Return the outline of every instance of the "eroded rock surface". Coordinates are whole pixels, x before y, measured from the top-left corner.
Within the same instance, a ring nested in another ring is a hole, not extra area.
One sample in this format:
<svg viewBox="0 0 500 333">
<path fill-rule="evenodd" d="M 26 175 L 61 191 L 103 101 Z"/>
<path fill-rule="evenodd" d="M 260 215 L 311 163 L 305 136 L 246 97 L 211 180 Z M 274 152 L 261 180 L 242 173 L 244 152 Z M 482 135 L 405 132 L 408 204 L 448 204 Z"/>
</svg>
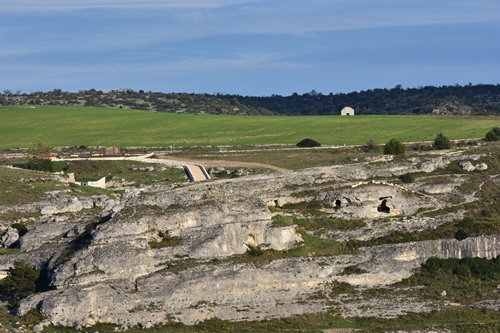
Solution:
<svg viewBox="0 0 500 333">
<path fill-rule="evenodd" d="M 23 299 L 17 311 L 21 315 L 36 307 L 55 325 L 87 326 L 99 322 L 110 322 L 129 327 L 135 325 L 146 327 L 171 321 L 195 323 L 214 317 L 230 320 L 259 320 L 326 311 L 329 306 L 326 298 L 316 297 L 335 280 L 366 288 L 390 285 L 410 276 L 414 270 L 431 257 L 446 258 L 480 257 L 493 258 L 500 254 L 500 242 L 497 234 L 460 240 L 451 239 L 371 246 L 333 256 L 299 255 L 293 250 L 302 247 L 307 236 L 344 241 L 352 239 L 367 240 L 387 235 L 395 231 L 412 231 L 434 228 L 464 216 L 460 209 L 435 215 L 436 211 L 476 200 L 477 187 L 467 187 L 471 176 L 467 173 L 452 177 L 432 173 L 459 161 L 481 159 L 461 153 L 447 152 L 444 156 L 424 155 L 410 159 L 393 160 L 389 158 L 363 161 L 349 165 L 315 168 L 301 171 L 249 176 L 240 178 L 174 186 L 156 185 L 126 190 L 119 200 L 106 197 L 70 197 L 65 194 L 56 195 L 41 205 L 41 215 L 28 233 L 20 238 L 20 253 L 0 257 L 0 268 L 6 270 L 17 260 L 24 260 L 37 267 L 45 266 L 52 290 Z M 275 223 L 277 215 L 293 214 L 293 207 L 314 202 L 318 214 L 331 219 L 364 222 L 355 228 L 326 228 L 319 234 L 290 225 Z M 272 260 L 259 260 L 259 251 L 269 249 L 283 254 Z M 401 183 L 397 177 L 410 172 L 420 174 L 414 183 Z M 366 272 L 360 274 L 339 275 L 346 267 L 355 265 Z M 353 307 L 345 306 L 342 311 L 347 314 L 357 312 Z M 421 304 L 422 311 L 436 308 L 428 304 Z M 408 307 L 393 312 L 397 315 L 412 309 Z M 483 180 L 494 183 L 498 177 Z"/>
</svg>

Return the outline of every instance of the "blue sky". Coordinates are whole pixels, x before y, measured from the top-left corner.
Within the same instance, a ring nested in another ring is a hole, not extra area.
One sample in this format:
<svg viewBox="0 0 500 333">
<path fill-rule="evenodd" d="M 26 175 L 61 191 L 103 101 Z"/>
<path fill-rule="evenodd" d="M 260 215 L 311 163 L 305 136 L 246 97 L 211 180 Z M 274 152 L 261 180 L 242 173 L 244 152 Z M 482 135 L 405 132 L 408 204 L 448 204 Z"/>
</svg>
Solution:
<svg viewBox="0 0 500 333">
<path fill-rule="evenodd" d="M 390 0 L 171 0 L 0 0 L 0 90 L 31 92 L 57 89 L 75 91 L 94 88 L 100 90 L 127 88 L 166 92 L 223 93 L 262 96 L 276 94 L 287 95 L 315 90 L 324 94 L 393 87 L 400 84 L 404 87 L 433 86 L 474 83 L 500 84 L 500 0 L 416 0 L 412 1 Z"/>
</svg>

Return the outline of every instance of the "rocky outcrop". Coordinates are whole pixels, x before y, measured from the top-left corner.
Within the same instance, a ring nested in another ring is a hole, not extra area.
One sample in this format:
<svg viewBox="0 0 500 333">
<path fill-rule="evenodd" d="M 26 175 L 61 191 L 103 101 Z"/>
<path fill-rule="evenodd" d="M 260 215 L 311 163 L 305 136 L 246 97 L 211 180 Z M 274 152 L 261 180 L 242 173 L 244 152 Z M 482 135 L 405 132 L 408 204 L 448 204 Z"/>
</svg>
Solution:
<svg viewBox="0 0 500 333">
<path fill-rule="evenodd" d="M 401 215 L 409 216 L 421 209 L 428 209 L 435 206 L 435 200 L 426 196 L 416 195 L 410 191 L 405 191 L 397 186 L 369 185 L 351 189 L 339 190 L 325 194 L 324 202 L 328 205 L 337 209 L 337 215 L 355 218 L 378 218 L 390 216 Z"/>
<path fill-rule="evenodd" d="M 0 243 L 2 247 L 7 248 L 9 247 L 19 240 L 19 234 L 17 229 L 10 227 L 8 227 L 7 232 L 2 237 Z"/>
<path fill-rule="evenodd" d="M 87 198 L 63 196 L 59 196 L 52 201 L 45 203 L 40 207 L 40 215 L 52 215 L 71 212 L 77 212 L 83 209 L 89 209 L 93 207 L 93 201 L 91 198 Z"/>
<path fill-rule="evenodd" d="M 55 325 L 87 326 L 99 322 L 115 323 L 125 327 L 136 325 L 146 327 L 171 321 L 194 323 L 215 317 L 230 320 L 260 320 L 307 313 L 317 313 L 328 309 L 327 298 L 314 296 L 326 291 L 330 282 L 341 281 L 365 288 L 390 285 L 411 275 L 414 269 L 431 257 L 446 258 L 480 257 L 493 258 L 500 254 L 500 243 L 495 235 L 458 240 L 452 239 L 384 245 L 362 248 L 356 251 L 345 248 L 340 256 L 318 256 L 312 252 L 299 258 L 299 248 L 310 235 L 338 240 L 377 238 L 396 230 L 409 231 L 433 228 L 463 217 L 463 211 L 454 207 L 475 200 L 474 188 L 465 196 L 461 189 L 473 175 L 466 173 L 451 178 L 441 173 L 427 174 L 437 169 L 446 167 L 451 161 L 475 160 L 470 156 L 448 152 L 443 156 L 392 160 L 388 158 L 345 165 L 315 168 L 302 171 L 248 176 L 240 178 L 181 185 L 158 185 L 129 189 L 117 200 L 105 196 L 72 198 L 65 193 L 56 193 L 41 207 L 42 215 L 19 241 L 21 251 L 16 255 L 0 257 L 0 269 L 7 270 L 15 260 L 24 260 L 37 267 L 44 267 L 48 274 L 50 290 L 24 299 L 17 310 L 20 315 L 36 307 Z M 306 209 L 303 218 L 315 218 L 306 214 L 316 214 L 329 219 L 362 220 L 365 225 L 356 229 L 316 231 L 300 229 L 293 225 L 278 226 L 272 221 L 276 214 L 294 214 L 293 206 L 314 201 L 314 213 Z M 415 183 L 398 182 L 397 177 L 408 172 L 419 173 Z M 367 272 L 359 274 L 339 275 L 346 267 L 355 265 Z M 273 261 L 259 256 L 260 251 L 268 249 L 277 256 Z M 454 208 L 436 218 L 431 214 L 442 208 Z M 390 178 L 383 180 L 374 177 Z"/>
<path fill-rule="evenodd" d="M 361 286 L 381 286 L 395 283 L 411 275 L 413 270 L 430 257 L 447 258 L 479 257 L 492 258 L 500 254 L 500 242 L 497 236 L 467 239 L 463 241 L 443 240 L 379 246 L 363 249 L 361 254 L 331 257 L 295 258 L 276 260 L 266 265 L 257 267 L 252 264 L 223 263 L 217 264 L 199 264 L 181 271 L 162 269 L 136 279 L 134 286 L 124 289 L 123 285 L 108 280 L 85 284 L 74 284 L 59 290 L 37 295 L 23 301 L 18 312 L 23 314 L 35 305 L 54 323 L 65 325 L 90 325 L 99 321 L 112 322 L 123 326 L 165 323 L 170 320 L 177 320 L 186 323 L 194 323 L 214 317 L 231 320 L 259 320 L 305 313 L 325 311 L 327 307 L 324 300 L 311 300 L 311 295 L 323 289 L 327 282 L 335 280 Z M 346 266 L 355 264 L 368 272 L 357 275 L 338 275 Z"/>
</svg>

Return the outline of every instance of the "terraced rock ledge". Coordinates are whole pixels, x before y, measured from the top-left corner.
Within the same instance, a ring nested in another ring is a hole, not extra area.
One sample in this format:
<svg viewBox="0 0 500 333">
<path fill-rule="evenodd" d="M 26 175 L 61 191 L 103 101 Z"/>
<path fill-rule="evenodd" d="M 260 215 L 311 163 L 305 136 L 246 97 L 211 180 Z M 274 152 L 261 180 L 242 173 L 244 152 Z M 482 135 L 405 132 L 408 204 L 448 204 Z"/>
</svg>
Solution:
<svg viewBox="0 0 500 333">
<path fill-rule="evenodd" d="M 500 236 L 498 218 L 499 146 L 426 153 L 399 158 L 386 157 L 362 159 L 347 165 L 314 168 L 293 172 L 279 172 L 189 184 L 130 187 L 119 198 L 104 194 L 81 196 L 64 188 L 47 194 L 42 201 L 35 203 L 41 213 L 15 246 L 20 250 L 0 256 L 0 270 L 7 271 L 17 261 L 23 260 L 47 275 L 47 290 L 22 299 L 16 309 L 16 314 L 23 315 L 35 308 L 47 318 L 44 324 L 84 327 L 100 322 L 113 323 L 125 328 L 140 325 L 145 328 L 174 321 L 192 325 L 211 318 L 233 321 L 260 320 L 334 311 L 345 317 L 358 316 L 395 317 L 411 312 L 427 312 L 453 306 L 500 307 L 498 290 L 491 293 L 491 297 L 472 304 L 438 295 L 431 299 L 424 299 L 397 284 L 412 276 L 429 258 L 479 258 L 493 259 L 500 255 Z M 462 161 L 481 166 L 470 172 L 459 168 Z M 408 173 L 416 175 L 412 183 L 400 182 L 399 177 Z M 480 215 L 471 225 L 460 221 Z"/>
</svg>

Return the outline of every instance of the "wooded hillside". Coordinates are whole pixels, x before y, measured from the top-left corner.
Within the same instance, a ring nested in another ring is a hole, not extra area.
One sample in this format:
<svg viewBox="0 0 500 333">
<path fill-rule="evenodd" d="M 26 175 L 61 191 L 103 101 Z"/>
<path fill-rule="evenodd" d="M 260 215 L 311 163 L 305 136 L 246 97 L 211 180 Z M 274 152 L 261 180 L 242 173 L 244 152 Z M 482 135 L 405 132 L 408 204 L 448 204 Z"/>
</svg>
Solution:
<svg viewBox="0 0 500 333">
<path fill-rule="evenodd" d="M 207 94 L 171 93 L 136 91 L 129 89 L 121 89 L 104 92 L 93 89 L 80 91 L 76 93 L 64 92 L 58 89 L 48 92 L 35 92 L 28 94 L 14 93 L 6 89 L 0 96 L 0 105 L 72 105 L 135 109 L 163 112 L 254 115 L 331 115 L 340 114 L 340 110 L 346 106 L 353 107 L 357 115 L 408 114 L 500 114 L 500 85 L 469 85 L 463 86 L 458 85 L 435 87 L 431 86 L 403 89 L 400 85 L 390 89 L 376 89 L 358 92 L 331 94 L 326 95 L 313 91 L 299 95 L 295 93 L 290 96 L 273 95 L 269 96 L 248 96 L 221 94 Z"/>
</svg>

